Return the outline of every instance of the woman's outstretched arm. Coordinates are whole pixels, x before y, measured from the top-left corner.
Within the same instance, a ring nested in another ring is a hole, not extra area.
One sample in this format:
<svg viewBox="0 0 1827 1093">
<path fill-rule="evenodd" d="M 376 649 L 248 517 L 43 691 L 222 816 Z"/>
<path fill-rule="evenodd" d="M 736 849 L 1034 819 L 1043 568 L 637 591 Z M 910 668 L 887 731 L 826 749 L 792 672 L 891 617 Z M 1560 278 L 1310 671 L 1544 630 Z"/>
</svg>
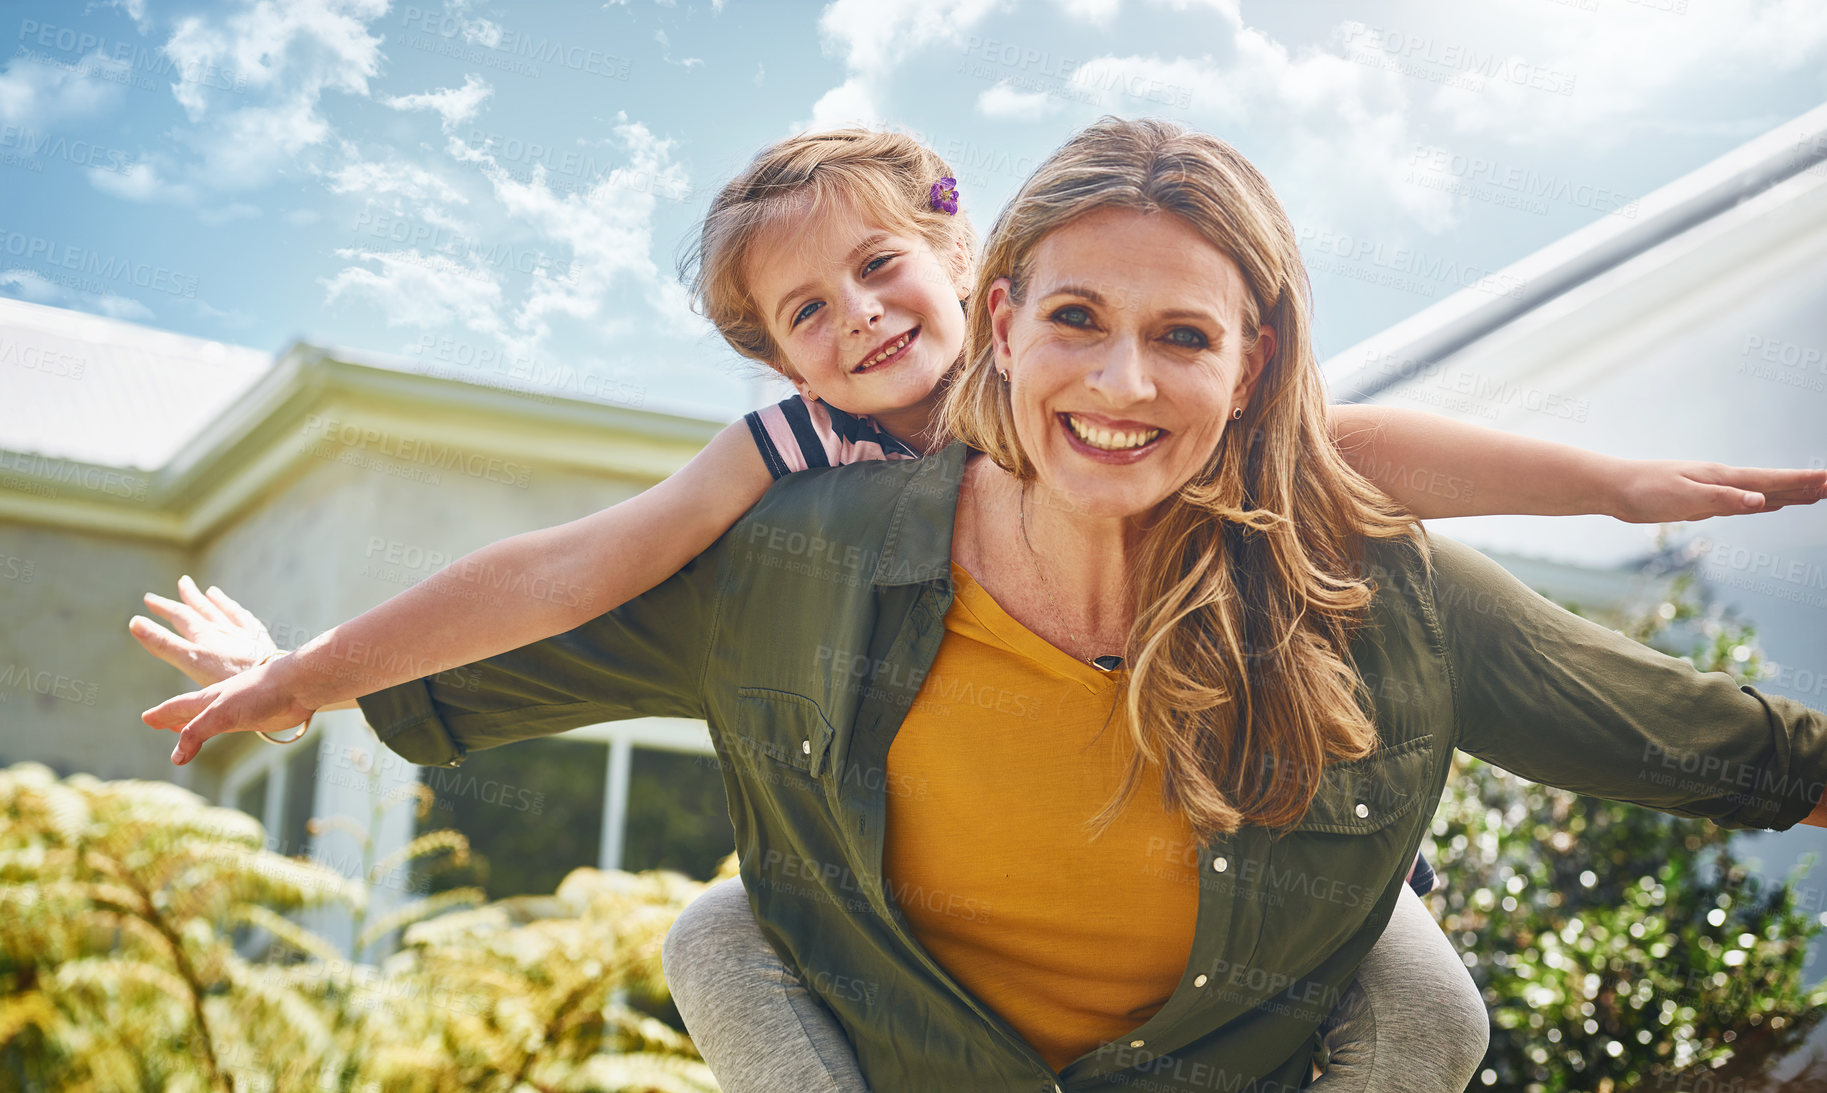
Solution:
<svg viewBox="0 0 1827 1093">
<path fill-rule="evenodd" d="M 281 731 L 302 722 L 311 711 L 350 704 L 360 696 L 478 661 L 567 631 L 655 587 L 722 535 L 762 496 L 772 480 L 744 422 L 725 429 L 681 471 L 632 499 L 568 524 L 515 536 L 475 551 L 373 609 L 314 638 L 297 651 L 202 689 L 171 698 L 143 714 L 146 725 L 181 732 L 172 762 L 187 763 L 205 739 L 226 731 Z M 480 607 L 478 593 L 503 590 Z"/>
<path fill-rule="evenodd" d="M 1788 470 L 1732 467 L 1708 462 L 1624 459 L 1462 422 L 1424 411 L 1368 405 L 1335 405 L 1329 408 L 1333 434 L 1344 457 L 1358 473 L 1421 518 L 1507 514 L 1550 515 L 1600 514 L 1635 523 L 1682 521 L 1768 511 L 1819 500 L 1827 490 L 1827 470 Z"/>
<path fill-rule="evenodd" d="M 1548 602 L 1487 557 L 1441 536 L 1432 536 L 1431 604 L 1451 672 L 1457 747 L 1528 779 L 1579 793 L 1711 820 L 1722 828 L 1782 830 L 1827 819 L 1821 800 L 1827 779 L 1827 713 L 1742 685 L 1724 673 L 1706 673 Z"/>
</svg>

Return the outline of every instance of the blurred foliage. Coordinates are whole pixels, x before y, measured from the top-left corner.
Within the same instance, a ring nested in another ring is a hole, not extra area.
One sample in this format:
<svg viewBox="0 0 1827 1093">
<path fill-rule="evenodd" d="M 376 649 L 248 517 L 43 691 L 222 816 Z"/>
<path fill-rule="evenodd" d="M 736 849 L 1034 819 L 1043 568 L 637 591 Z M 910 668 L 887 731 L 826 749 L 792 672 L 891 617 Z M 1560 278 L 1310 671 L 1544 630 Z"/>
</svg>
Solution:
<svg viewBox="0 0 1827 1093">
<path fill-rule="evenodd" d="M 1709 823 L 1535 785 L 1461 753 L 1433 824 L 1430 857 L 1446 885 L 1427 899 L 1480 987 L 1493 1019 L 1490 1050 L 1469 1089 L 1538 1093 L 1610 1093 L 1634 1090 L 1797 1093 L 1827 1089 L 1827 1074 L 1819 1064 L 1781 1084 L 1767 1077 L 1777 1059 L 1795 1051 L 1823 1016 L 1827 983 L 1804 989 L 1801 973 L 1821 908 L 1798 906 L 1795 877 L 1768 883 L 1746 869 L 1733 852 L 1732 833 Z M 1596 619 L 1645 644 L 1749 684 L 1766 674 L 1752 627 L 1708 606 L 1689 565 L 1654 563 L 1646 575 L 1666 585 L 1665 595 L 1640 612 Z"/>
<path fill-rule="evenodd" d="M 659 947 L 675 916 L 705 885 L 676 873 L 573 870 L 551 895 L 480 903 L 479 890 L 434 893 L 364 924 L 372 887 L 317 864 L 271 853 L 258 822 L 167 783 L 58 777 L 30 762 L 0 770 L 0 1088 L 69 1091 L 343 1091 L 596 1090 L 635 1093 L 701 1093 L 717 1086 L 685 1034 L 641 1011 L 666 1005 Z M 358 950 L 403 929 L 401 948 L 377 964 L 355 962 L 286 915 L 313 907 L 344 908 L 357 922 Z M 372 867 L 371 879 L 440 854 L 460 864 L 468 849 L 457 832 L 437 830 Z M 234 944 L 236 933 L 262 940 L 257 957 Z"/>
</svg>

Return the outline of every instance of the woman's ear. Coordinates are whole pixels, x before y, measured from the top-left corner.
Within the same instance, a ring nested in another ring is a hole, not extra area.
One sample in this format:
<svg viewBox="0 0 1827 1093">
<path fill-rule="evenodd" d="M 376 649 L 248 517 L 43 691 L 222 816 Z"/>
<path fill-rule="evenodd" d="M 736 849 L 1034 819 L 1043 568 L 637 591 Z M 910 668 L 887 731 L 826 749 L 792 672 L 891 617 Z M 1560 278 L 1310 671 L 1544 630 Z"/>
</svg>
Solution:
<svg viewBox="0 0 1827 1093">
<path fill-rule="evenodd" d="M 988 304 L 992 343 L 995 360 L 1001 368 L 1006 369 L 1012 360 L 1009 342 L 1009 333 L 1017 306 L 1011 295 L 1012 282 L 1008 277 L 995 279 L 989 289 Z"/>
<path fill-rule="evenodd" d="M 1232 396 L 1232 406 L 1247 406 L 1264 368 L 1274 358 L 1278 345 L 1278 337 L 1274 328 L 1263 323 L 1259 328 L 1258 337 L 1253 347 L 1244 354 L 1240 371 Z"/>
</svg>

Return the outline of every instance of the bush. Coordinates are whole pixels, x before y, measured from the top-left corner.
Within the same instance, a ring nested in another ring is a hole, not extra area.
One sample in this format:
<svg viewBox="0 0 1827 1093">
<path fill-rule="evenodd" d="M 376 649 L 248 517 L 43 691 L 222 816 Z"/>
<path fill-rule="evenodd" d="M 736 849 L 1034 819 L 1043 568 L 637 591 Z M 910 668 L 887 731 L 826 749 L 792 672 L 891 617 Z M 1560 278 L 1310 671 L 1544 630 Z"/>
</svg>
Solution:
<svg viewBox="0 0 1827 1093">
<path fill-rule="evenodd" d="M 669 870 L 628 874 L 578 868 L 550 896 L 514 898 L 480 906 L 476 891 L 440 892 L 366 928 L 368 940 L 403 928 L 402 949 L 378 965 L 355 963 L 285 915 L 314 906 L 338 903 L 360 916 L 368 887 L 316 864 L 270 853 L 258 822 L 167 783 L 55 777 L 46 767 L 27 763 L 0 772 L 0 1087 L 38 1090 L 313 1091 L 603 1090 L 633 1093 L 704 1093 L 717 1085 L 683 1032 L 640 1011 L 666 1002 L 659 947 L 674 917 L 705 885 Z M 392 860 L 464 851 L 460 834 L 433 831 Z M 257 958 L 242 955 L 233 937 L 251 930 L 268 939 Z"/>
<path fill-rule="evenodd" d="M 1433 822 L 1433 859 L 1447 887 L 1427 898 L 1451 939 L 1459 946 L 1492 1014 L 1491 1046 L 1471 1089 L 1546 1093 L 1642 1090 L 1757 1091 L 1772 1063 L 1801 1044 L 1827 1006 L 1827 982 L 1804 990 L 1800 976 L 1810 942 L 1822 926 L 1795 898 L 1794 878 L 1766 886 L 1748 873 L 1732 851 L 1731 833 L 1708 823 L 1542 787 L 1462 755 Z M 1674 575 L 1667 598 L 1633 617 L 1610 620 L 1625 634 L 1712 671 L 1723 671 L 1746 683 L 1762 677 L 1762 661 L 1751 627 L 1704 606 L 1689 570 Z M 1780 1090 L 1827 1089 L 1827 1074 L 1814 1067 Z"/>
</svg>

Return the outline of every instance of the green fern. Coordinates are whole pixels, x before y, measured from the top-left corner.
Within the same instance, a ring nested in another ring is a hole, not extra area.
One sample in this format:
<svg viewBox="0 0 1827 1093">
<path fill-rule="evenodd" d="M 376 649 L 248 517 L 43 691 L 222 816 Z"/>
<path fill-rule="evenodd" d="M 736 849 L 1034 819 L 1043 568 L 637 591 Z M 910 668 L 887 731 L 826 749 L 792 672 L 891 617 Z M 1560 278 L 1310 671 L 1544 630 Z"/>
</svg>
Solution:
<svg viewBox="0 0 1827 1093">
<path fill-rule="evenodd" d="M 29 762 L 0 770 L 0 1088 L 280 1093 L 296 1090 L 455 1091 L 584 1090 L 637 1093 L 706 1093 L 718 1087 L 685 1034 L 632 1007 L 667 998 L 658 949 L 675 916 L 706 887 L 678 873 L 574 871 L 553 895 L 482 903 L 481 891 L 463 888 L 423 898 L 368 922 L 369 886 L 407 864 L 441 854 L 460 865 L 468 845 L 455 831 L 429 832 L 351 881 L 324 866 L 267 852 L 259 823 L 167 783 L 65 778 Z M 398 932 L 402 948 L 378 964 L 353 961 L 289 916 L 323 904 L 344 908 L 357 920 L 357 954 Z M 250 926 L 270 940 L 256 960 L 236 951 L 235 931 Z M 313 827 L 350 826 L 366 840 L 367 828 L 337 817 Z M 422 817 L 427 795 L 407 791 L 399 800 L 417 799 Z"/>
</svg>

